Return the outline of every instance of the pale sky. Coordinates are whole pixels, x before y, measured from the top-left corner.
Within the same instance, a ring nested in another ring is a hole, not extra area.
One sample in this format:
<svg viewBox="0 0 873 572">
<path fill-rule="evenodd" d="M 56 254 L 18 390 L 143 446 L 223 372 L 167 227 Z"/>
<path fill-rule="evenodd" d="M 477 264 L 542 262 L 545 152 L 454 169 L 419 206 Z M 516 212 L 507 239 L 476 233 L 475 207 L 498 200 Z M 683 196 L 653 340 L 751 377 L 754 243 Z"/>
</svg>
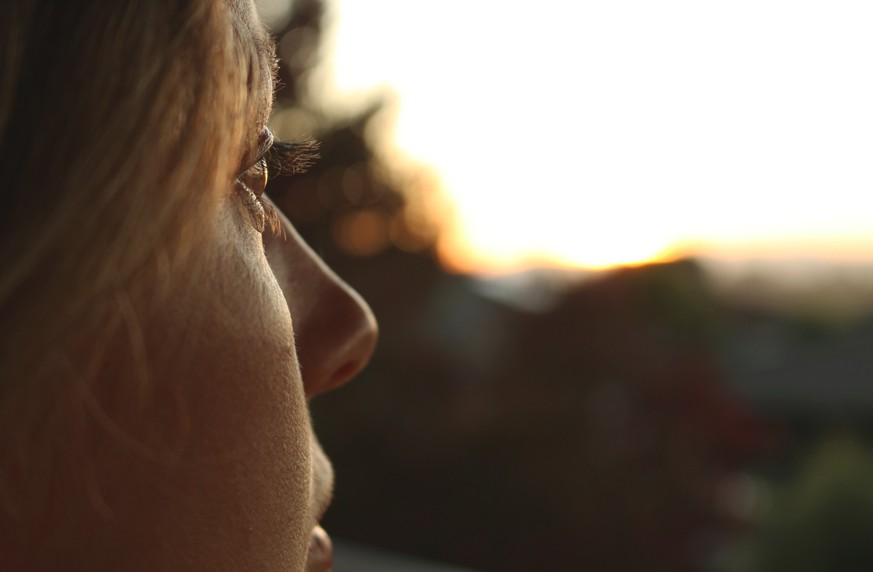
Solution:
<svg viewBox="0 0 873 572">
<path fill-rule="evenodd" d="M 333 0 L 335 23 L 331 64 L 320 77 L 338 102 L 387 87 L 399 98 L 391 147 L 400 156 L 434 166 L 459 216 L 442 243 L 450 264 L 469 270 L 507 270 L 542 263 L 596 267 L 643 261 L 674 252 L 735 256 L 760 255 L 873 259 L 873 2 L 834 0 L 659 0 L 539 1 L 488 0 Z"/>
</svg>

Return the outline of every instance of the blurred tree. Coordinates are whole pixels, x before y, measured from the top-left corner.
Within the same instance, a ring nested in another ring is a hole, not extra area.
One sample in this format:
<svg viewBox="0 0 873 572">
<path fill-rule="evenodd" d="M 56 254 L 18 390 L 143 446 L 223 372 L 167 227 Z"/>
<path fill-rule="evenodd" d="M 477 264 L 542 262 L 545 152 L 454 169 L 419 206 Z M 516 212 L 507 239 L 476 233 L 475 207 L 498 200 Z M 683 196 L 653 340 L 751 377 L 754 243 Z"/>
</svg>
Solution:
<svg viewBox="0 0 873 572">
<path fill-rule="evenodd" d="M 311 245 L 333 265 L 341 266 L 348 257 L 372 256 L 395 250 L 429 254 L 434 243 L 439 222 L 432 214 L 415 207 L 422 199 L 422 193 L 438 193 L 438 180 L 423 166 L 402 171 L 376 154 L 380 131 L 371 128 L 389 103 L 384 95 L 375 95 L 371 101 L 349 115 L 339 116 L 323 106 L 311 92 L 311 76 L 320 59 L 320 45 L 324 28 L 325 6 L 323 0 L 297 0 L 286 24 L 275 32 L 281 57 L 276 98 L 276 112 L 271 122 L 276 132 L 292 132 L 296 136 L 307 130 L 320 143 L 321 157 L 304 175 L 272 178 L 268 191 Z"/>
</svg>

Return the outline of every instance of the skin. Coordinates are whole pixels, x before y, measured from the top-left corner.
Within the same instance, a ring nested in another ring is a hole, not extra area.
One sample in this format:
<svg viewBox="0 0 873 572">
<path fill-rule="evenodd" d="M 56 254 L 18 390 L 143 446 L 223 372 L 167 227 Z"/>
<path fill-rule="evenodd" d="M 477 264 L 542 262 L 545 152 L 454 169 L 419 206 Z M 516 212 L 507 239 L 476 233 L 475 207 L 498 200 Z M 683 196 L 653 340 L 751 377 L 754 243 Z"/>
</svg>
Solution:
<svg viewBox="0 0 873 572">
<path fill-rule="evenodd" d="M 93 385 L 57 405 L 61 427 L 58 449 L 45 519 L 12 569 L 273 571 L 328 570 L 330 566 L 329 540 L 317 524 L 330 501 L 333 479 L 331 466 L 313 435 L 307 401 L 348 381 L 367 363 L 376 343 L 376 324 L 369 307 L 306 246 L 286 218 L 280 215 L 281 232 L 260 234 L 237 193 L 228 188 L 198 213 L 201 231 L 191 238 L 194 255 L 169 284 L 167 300 L 146 319 L 132 314 L 125 319 L 128 335 Z M 263 35 L 251 2 L 231 1 L 227 3 L 251 35 Z M 137 341 L 141 341 L 148 366 L 136 368 Z M 273 85 L 267 85 L 262 98 L 271 101 Z M 262 72 L 269 78 L 269 61 Z"/>
</svg>

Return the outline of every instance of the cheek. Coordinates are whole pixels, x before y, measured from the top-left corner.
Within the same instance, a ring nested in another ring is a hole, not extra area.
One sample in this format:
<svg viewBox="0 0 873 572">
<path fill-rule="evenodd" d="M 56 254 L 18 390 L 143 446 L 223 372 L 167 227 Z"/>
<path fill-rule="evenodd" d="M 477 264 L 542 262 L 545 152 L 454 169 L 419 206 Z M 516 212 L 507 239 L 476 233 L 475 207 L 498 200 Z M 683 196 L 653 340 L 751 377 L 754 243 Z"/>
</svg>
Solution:
<svg viewBox="0 0 873 572">
<path fill-rule="evenodd" d="M 310 506 L 312 452 L 309 417 L 293 341 L 293 333 L 288 308 L 259 248 L 252 249 L 251 237 L 231 226 L 207 244 L 218 255 L 197 257 L 211 262 L 189 270 L 191 278 L 186 287 L 175 291 L 153 322 L 153 337 L 159 340 L 156 362 L 145 403 L 131 394 L 120 400 L 110 396 L 112 415 L 127 433 L 135 436 L 146 456 L 113 445 L 103 484 L 110 504 L 124 523 L 131 542 L 162 547 L 152 553 L 154 569 L 173 569 L 172 562 L 179 557 L 217 563 L 235 563 L 234 569 L 302 569 L 313 523 Z"/>
<path fill-rule="evenodd" d="M 278 557 L 291 545 L 297 554 L 306 549 L 312 524 L 309 512 L 311 464 L 310 424 L 297 362 L 290 339 L 290 328 L 274 321 L 274 315 L 249 308 L 240 314 L 229 302 L 214 317 L 206 331 L 223 332 L 228 334 L 208 336 L 190 356 L 192 366 L 183 381 L 189 388 L 178 402 L 187 403 L 190 434 L 186 457 L 199 481 L 187 494 L 201 495 L 200 504 L 214 513 L 219 522 L 227 523 L 226 533 L 231 534 L 236 547 L 264 558 L 273 552 Z"/>
<path fill-rule="evenodd" d="M 190 423 L 189 458 L 195 466 L 208 467 L 202 478 L 212 485 L 199 490 L 209 497 L 202 503 L 222 512 L 220 518 L 247 551 L 272 563 L 305 554 L 312 522 L 310 513 L 311 446 L 310 423 L 295 348 L 290 314 L 286 302 L 259 248 L 252 248 L 248 235 L 225 233 L 230 238 L 217 265 L 206 275 L 211 277 L 210 287 L 197 300 L 200 305 L 190 351 L 186 353 L 189 364 L 180 364 L 180 382 L 189 388 L 179 402 L 187 404 Z"/>
</svg>

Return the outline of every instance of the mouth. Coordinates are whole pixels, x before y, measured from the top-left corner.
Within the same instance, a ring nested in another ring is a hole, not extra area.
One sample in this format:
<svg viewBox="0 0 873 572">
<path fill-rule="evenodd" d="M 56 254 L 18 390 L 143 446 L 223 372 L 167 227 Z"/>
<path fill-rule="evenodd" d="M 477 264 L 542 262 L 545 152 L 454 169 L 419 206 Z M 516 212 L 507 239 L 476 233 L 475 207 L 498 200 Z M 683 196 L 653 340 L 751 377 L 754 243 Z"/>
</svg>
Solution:
<svg viewBox="0 0 873 572">
<path fill-rule="evenodd" d="M 331 501 L 334 481 L 334 472 L 331 464 L 313 432 L 311 443 L 312 457 L 312 472 L 311 509 L 315 524 L 311 534 L 306 570 L 310 572 L 330 572 L 333 560 L 333 551 L 331 539 L 327 533 L 319 524 Z"/>
</svg>

